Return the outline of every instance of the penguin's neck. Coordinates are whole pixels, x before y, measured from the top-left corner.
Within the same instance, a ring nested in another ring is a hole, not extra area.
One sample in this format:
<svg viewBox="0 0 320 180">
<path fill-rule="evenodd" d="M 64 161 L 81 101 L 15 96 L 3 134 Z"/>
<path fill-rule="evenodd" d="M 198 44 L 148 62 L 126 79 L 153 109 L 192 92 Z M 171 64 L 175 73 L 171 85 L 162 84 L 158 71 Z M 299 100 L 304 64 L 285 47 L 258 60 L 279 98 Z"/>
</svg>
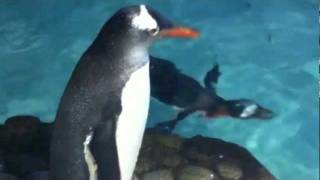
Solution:
<svg viewBox="0 0 320 180">
<path fill-rule="evenodd" d="M 151 42 L 147 42 L 141 43 L 137 40 L 130 38 L 125 38 L 126 36 L 123 37 L 116 34 L 110 34 L 109 38 L 101 38 L 97 38 L 92 45 L 91 44 L 93 50 L 94 49 L 98 51 L 94 54 L 99 54 L 105 57 L 111 56 L 113 60 L 122 60 L 126 61 L 126 64 L 131 66 L 134 65 L 139 64 L 144 64 L 149 61 L 140 62 L 142 61 L 140 60 L 149 60 L 148 47 Z M 101 40 L 105 39 L 105 41 Z"/>
<path fill-rule="evenodd" d="M 148 61 L 149 63 L 149 56 L 147 48 L 138 46 L 136 46 L 132 48 L 131 47 L 127 54 L 125 58 L 126 58 L 127 63 L 131 66 L 135 68 L 139 68 L 146 64 Z"/>
<path fill-rule="evenodd" d="M 112 43 L 116 40 L 110 39 L 107 44 L 100 41 L 95 41 L 90 47 L 87 52 L 84 56 L 84 59 L 91 61 L 94 59 L 96 62 L 91 63 L 96 63 L 103 68 L 109 67 L 110 68 L 117 67 L 121 72 L 125 71 L 126 72 L 132 72 L 146 64 L 149 60 L 148 48 L 147 45 L 134 44 L 129 42 L 127 43 L 121 41 L 116 43 Z"/>
</svg>

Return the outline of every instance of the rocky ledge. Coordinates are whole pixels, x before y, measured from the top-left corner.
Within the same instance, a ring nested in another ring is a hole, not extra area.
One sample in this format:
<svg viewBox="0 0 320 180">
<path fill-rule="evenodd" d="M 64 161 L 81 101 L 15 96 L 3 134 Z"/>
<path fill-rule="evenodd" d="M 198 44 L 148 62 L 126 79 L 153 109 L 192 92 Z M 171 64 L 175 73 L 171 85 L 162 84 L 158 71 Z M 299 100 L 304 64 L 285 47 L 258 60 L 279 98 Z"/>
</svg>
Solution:
<svg viewBox="0 0 320 180">
<path fill-rule="evenodd" d="M 275 180 L 276 178 L 245 149 L 235 144 L 226 142 L 218 139 L 198 136 L 188 139 L 181 138 L 177 135 L 166 134 L 162 133 L 155 129 L 147 129 L 140 152 L 140 156 L 136 166 L 134 179 L 139 180 Z M 49 167 L 49 150 L 50 138 L 52 130 L 52 124 L 41 122 L 38 118 L 30 116 L 16 116 L 6 120 L 5 124 L 0 126 L 0 180 L 48 180 L 47 173 Z"/>
</svg>

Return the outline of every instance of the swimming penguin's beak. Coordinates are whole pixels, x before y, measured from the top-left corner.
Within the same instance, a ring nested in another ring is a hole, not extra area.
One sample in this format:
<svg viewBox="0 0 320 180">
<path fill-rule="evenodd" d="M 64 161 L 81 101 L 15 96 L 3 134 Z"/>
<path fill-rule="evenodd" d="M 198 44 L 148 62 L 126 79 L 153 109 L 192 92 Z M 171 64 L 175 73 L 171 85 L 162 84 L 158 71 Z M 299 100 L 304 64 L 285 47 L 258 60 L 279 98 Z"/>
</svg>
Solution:
<svg viewBox="0 0 320 180">
<path fill-rule="evenodd" d="M 199 36 L 199 32 L 196 31 L 190 28 L 184 27 L 175 27 L 168 29 L 164 29 L 160 31 L 160 35 L 164 37 L 168 37 L 185 38 L 197 38 Z"/>
</svg>

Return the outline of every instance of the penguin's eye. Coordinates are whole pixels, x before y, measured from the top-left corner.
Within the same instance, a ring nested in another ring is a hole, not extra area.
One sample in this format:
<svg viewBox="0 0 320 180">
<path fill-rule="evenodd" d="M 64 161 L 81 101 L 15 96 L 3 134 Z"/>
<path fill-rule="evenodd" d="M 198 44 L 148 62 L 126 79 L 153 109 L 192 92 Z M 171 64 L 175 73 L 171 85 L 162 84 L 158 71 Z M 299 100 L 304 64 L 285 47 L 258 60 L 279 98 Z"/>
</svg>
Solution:
<svg viewBox="0 0 320 180">
<path fill-rule="evenodd" d="M 159 30 L 158 26 L 157 28 L 154 28 L 147 31 L 153 36 L 157 35 L 159 31 Z"/>
</svg>

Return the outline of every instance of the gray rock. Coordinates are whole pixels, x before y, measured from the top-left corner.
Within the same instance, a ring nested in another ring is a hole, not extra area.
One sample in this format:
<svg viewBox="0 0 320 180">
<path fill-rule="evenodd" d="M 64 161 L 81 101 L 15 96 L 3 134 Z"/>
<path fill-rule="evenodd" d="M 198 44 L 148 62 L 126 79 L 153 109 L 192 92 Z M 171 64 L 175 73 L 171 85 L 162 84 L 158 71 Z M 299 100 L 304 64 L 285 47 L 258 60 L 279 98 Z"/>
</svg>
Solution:
<svg viewBox="0 0 320 180">
<path fill-rule="evenodd" d="M 209 138 L 200 136 L 196 136 L 192 138 L 182 138 L 176 135 L 161 134 L 160 132 L 147 130 L 145 134 L 143 142 L 135 172 L 136 176 L 134 179 L 145 180 L 238 180 L 276 180 L 276 178 L 244 148 L 238 145 L 220 140 L 215 138 Z M 6 174 L 0 174 L 0 180 L 16 180 L 15 176 L 25 176 L 36 171 L 44 171 L 48 170 L 49 154 L 49 147 L 53 123 L 42 123 L 37 117 L 23 116 L 16 116 L 8 119 L 4 125 L 0 125 L 0 172 L 12 172 L 13 176 Z M 31 159 L 28 157 L 37 157 Z"/>
<path fill-rule="evenodd" d="M 178 136 L 177 135 L 173 135 L 157 134 L 159 135 L 155 135 L 155 140 L 160 144 L 166 147 L 174 149 L 178 151 L 181 150 L 183 144 L 183 140 Z"/>
<path fill-rule="evenodd" d="M 217 169 L 219 173 L 220 176 L 229 180 L 238 180 L 243 177 L 243 173 L 241 169 L 237 164 L 236 162 L 226 161 L 222 161 L 217 165 Z"/>
<path fill-rule="evenodd" d="M 276 180 L 276 179 L 270 172 L 263 168 L 260 168 L 258 171 L 258 175 L 257 173 L 258 178 L 256 179 L 261 180 Z"/>
<path fill-rule="evenodd" d="M 214 174 L 212 171 L 205 168 L 200 167 L 196 166 L 185 166 L 179 171 L 177 180 L 214 180 L 216 179 Z"/>
<path fill-rule="evenodd" d="M 155 163 L 154 161 L 149 159 L 150 158 L 142 157 L 140 158 L 139 158 L 137 163 L 136 165 L 135 172 L 136 174 L 140 174 L 146 172 L 150 170 L 154 167 Z"/>
<path fill-rule="evenodd" d="M 142 180 L 174 180 L 173 177 L 173 176 L 170 170 L 156 170 L 158 171 L 153 171 L 145 174 L 143 175 Z"/>
<path fill-rule="evenodd" d="M 170 168 L 174 168 L 179 166 L 182 162 L 182 160 L 181 156 L 177 153 L 171 153 L 173 154 L 169 154 L 169 155 L 164 157 L 162 163 L 165 166 Z"/>
<path fill-rule="evenodd" d="M 212 160 L 211 156 L 207 155 L 208 154 L 203 154 L 198 152 L 196 147 L 192 147 L 194 148 L 190 148 L 184 153 L 185 157 L 193 162 L 193 165 L 198 165 L 204 167 L 211 168 L 209 167 L 213 166 Z"/>
</svg>

